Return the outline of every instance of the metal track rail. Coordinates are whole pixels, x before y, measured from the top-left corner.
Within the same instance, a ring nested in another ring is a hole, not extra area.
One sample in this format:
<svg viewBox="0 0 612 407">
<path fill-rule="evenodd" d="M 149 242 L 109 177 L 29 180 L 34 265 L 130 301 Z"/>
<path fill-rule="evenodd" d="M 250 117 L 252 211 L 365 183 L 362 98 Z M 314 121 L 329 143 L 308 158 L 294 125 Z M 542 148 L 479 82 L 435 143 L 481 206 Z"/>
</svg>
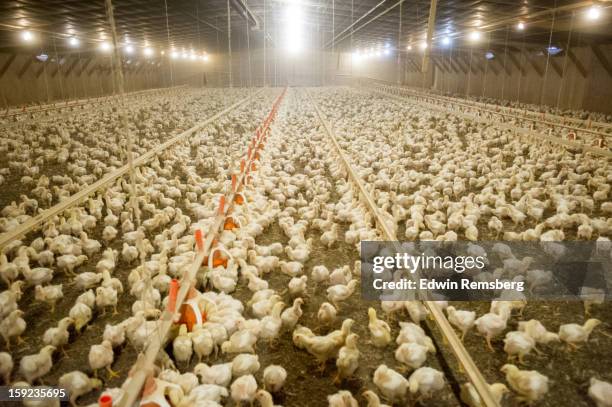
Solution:
<svg viewBox="0 0 612 407">
<path fill-rule="evenodd" d="M 372 91 L 384 96 L 395 100 L 404 103 L 418 104 L 420 106 L 424 105 L 434 110 L 462 117 L 463 118 L 490 125 L 501 130 L 509 130 L 520 136 L 525 137 L 532 141 L 546 141 L 568 148 L 579 150 L 608 158 L 612 158 L 612 151 L 608 149 L 604 149 L 592 146 L 576 141 L 566 140 L 561 138 L 548 135 L 542 133 L 537 130 L 527 129 L 504 123 L 494 123 L 488 118 L 483 116 L 470 114 L 457 110 L 450 109 L 439 105 L 430 103 L 422 100 L 411 100 L 411 96 L 401 97 L 376 89 L 371 90 Z"/>
<path fill-rule="evenodd" d="M 12 241 L 25 235 L 36 228 L 47 220 L 78 204 L 83 200 L 97 191 L 107 186 L 116 180 L 129 172 L 129 165 L 126 164 L 75 194 L 61 202 L 28 220 L 12 230 L 0 235 L 0 249 Z M 197 124 L 185 131 L 161 144 L 148 152 L 133 160 L 134 167 L 143 165 L 158 154 L 162 152 L 196 132 L 233 110 L 246 103 L 262 92 L 263 88 L 248 96 L 244 99 L 232 105 L 220 112 Z"/>
<path fill-rule="evenodd" d="M 182 277 L 174 311 L 164 310 L 158 322 L 157 335 L 152 335 L 143 352 L 139 354 L 138 358 L 130 371 L 132 375 L 122 384 L 123 396 L 116 402 L 118 407 L 132 407 L 139 396 L 146 379 L 153 373 L 153 369 L 157 356 L 166 343 L 175 318 L 185 300 L 188 293 L 204 260 L 209 254 L 214 240 L 224 224 L 226 216 L 232 209 L 236 195 L 244 183 L 252 164 L 256 159 L 256 151 L 263 146 L 262 142 L 265 134 L 270 128 L 271 123 L 284 96 L 286 90 L 285 88 L 275 101 L 268 117 L 257 132 L 260 136 L 255 142 L 253 148 L 249 150 L 250 154 L 245 154 L 246 158 L 245 171 L 240 173 L 235 190 L 231 190 L 226 199 L 227 205 L 216 217 L 211 229 L 208 233 L 201 249 L 196 252 L 196 256 L 192 264 Z"/>
<path fill-rule="evenodd" d="M 423 301 L 433 317 L 436 324 L 471 383 L 479 394 L 484 405 L 488 407 L 497 407 L 498 405 L 491 393 L 488 384 L 479 370 L 442 311 L 435 301 Z M 357 187 L 363 200 L 372 214 L 381 233 L 385 240 L 396 242 L 398 238 L 391 231 L 381 214 L 380 210 L 360 180 L 336 139 L 330 124 L 326 121 L 324 115 L 310 95 L 307 94 L 316 112 L 318 117 L 324 128 L 348 174 L 348 178 Z M 404 250 L 399 244 L 395 243 L 395 249 L 399 252 L 404 252 Z"/>
</svg>

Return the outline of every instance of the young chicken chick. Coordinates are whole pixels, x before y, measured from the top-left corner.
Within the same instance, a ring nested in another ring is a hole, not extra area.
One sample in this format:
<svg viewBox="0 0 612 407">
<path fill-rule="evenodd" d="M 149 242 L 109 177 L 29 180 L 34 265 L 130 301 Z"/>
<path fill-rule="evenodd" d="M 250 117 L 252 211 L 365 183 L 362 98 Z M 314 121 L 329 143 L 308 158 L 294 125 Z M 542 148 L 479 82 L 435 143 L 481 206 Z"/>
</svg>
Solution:
<svg viewBox="0 0 612 407">
<path fill-rule="evenodd" d="M 314 281 L 315 285 L 315 291 L 319 284 L 326 282 L 329 279 L 330 273 L 326 266 L 322 265 L 317 265 L 312 268 L 311 275 L 311 279 Z"/>
<path fill-rule="evenodd" d="M 262 318 L 260 326 L 260 330 L 259 339 L 267 339 L 269 343 L 276 340 L 280 334 L 280 330 L 282 326 L 281 314 L 283 309 L 285 305 L 283 302 L 279 302 L 273 305 L 271 314 L 266 316 Z"/>
<path fill-rule="evenodd" d="M 253 403 L 257 389 L 257 383 L 253 375 L 249 374 L 250 375 L 246 375 L 238 377 L 231 385 L 231 397 L 234 402 L 239 405 L 243 402 Z"/>
<path fill-rule="evenodd" d="M 504 350 L 508 355 L 509 359 L 514 356 L 518 356 L 519 363 L 523 363 L 524 356 L 528 354 L 531 350 L 535 349 L 536 342 L 531 336 L 524 332 L 518 331 L 511 331 L 506 334 L 504 341 Z"/>
<path fill-rule="evenodd" d="M 88 358 L 90 366 L 94 373 L 94 377 L 98 378 L 97 377 L 97 370 L 102 368 L 106 368 L 109 374 L 109 377 L 117 377 L 119 374 L 111 369 L 111 365 L 114 360 L 114 355 L 112 345 L 110 342 L 105 340 L 101 344 L 95 345 L 91 345 L 89 353 Z"/>
<path fill-rule="evenodd" d="M 304 275 L 303 276 L 297 277 L 292 278 L 288 284 L 288 290 L 291 298 L 299 297 L 304 295 L 306 293 L 308 277 Z"/>
<path fill-rule="evenodd" d="M 359 365 L 359 361 L 360 353 L 357 347 L 358 334 L 351 334 L 346 338 L 345 345 L 340 349 L 336 363 L 338 372 L 333 382 L 338 383 L 354 374 Z"/>
<path fill-rule="evenodd" d="M 255 398 L 259 403 L 261 407 L 275 407 L 272 396 L 270 393 L 265 390 L 261 389 L 263 390 L 258 390 L 255 396 Z M 278 407 L 282 407 L 280 406 L 275 406 Z"/>
<path fill-rule="evenodd" d="M 417 343 L 407 342 L 409 343 L 403 343 L 397 348 L 395 352 L 395 356 L 396 360 L 412 369 L 416 369 L 422 366 L 422 364 L 426 361 L 427 357 L 428 348 L 424 346 Z"/>
<path fill-rule="evenodd" d="M 538 343 L 546 344 L 552 341 L 559 341 L 560 339 L 557 333 L 550 332 L 542 325 L 540 321 L 533 319 L 527 321 L 518 321 L 518 330 L 527 333 L 531 337 Z"/>
<path fill-rule="evenodd" d="M 47 374 L 52 369 L 52 356 L 56 348 L 51 345 L 47 345 L 40 350 L 37 354 L 29 355 L 23 357 L 20 362 L 20 372 L 27 382 L 31 384 L 37 379 Z"/>
<path fill-rule="evenodd" d="M 444 386 L 444 374 L 437 370 L 429 367 L 420 367 L 412 373 L 408 380 L 409 384 L 409 389 L 412 394 L 420 393 L 422 398 L 426 398 L 431 396 L 433 392 L 441 390 Z"/>
<path fill-rule="evenodd" d="M 10 383 L 11 373 L 13 369 L 14 365 L 12 357 L 9 353 L 5 352 L 0 352 L 0 377 L 2 378 L 5 385 L 9 385 Z"/>
<path fill-rule="evenodd" d="M 399 324 L 401 329 L 396 340 L 396 344 L 409 343 L 416 343 L 425 346 L 429 352 L 436 353 L 435 347 L 431 338 L 426 335 L 423 329 L 419 326 L 411 322 L 400 322 Z"/>
<path fill-rule="evenodd" d="M 293 303 L 293 306 L 286 309 L 282 312 L 281 317 L 283 329 L 284 328 L 288 330 L 293 330 L 299 319 L 303 314 L 301 307 L 304 302 L 302 298 L 296 298 Z"/>
<path fill-rule="evenodd" d="M 353 294 L 358 283 L 358 280 L 351 280 L 345 285 L 340 284 L 332 286 L 327 289 L 327 297 L 330 302 L 334 305 L 336 309 L 339 309 L 339 303 L 346 300 Z"/>
<path fill-rule="evenodd" d="M 472 384 L 468 382 L 461 385 L 460 396 L 461 400 L 470 407 L 485 407 L 480 396 Z M 509 390 L 505 384 L 499 383 L 496 383 L 488 385 L 490 394 L 492 395 L 497 404 L 501 404 L 501 401 L 505 393 L 509 392 Z"/>
<path fill-rule="evenodd" d="M 215 343 L 211 333 L 207 330 L 203 328 L 199 325 L 196 325 L 191 333 L 191 338 L 194 350 L 198 358 L 198 363 L 201 362 L 203 357 L 207 357 L 212 354 L 215 348 Z"/>
<path fill-rule="evenodd" d="M 181 363 L 185 365 L 188 365 L 193 353 L 193 349 L 191 336 L 188 332 L 187 325 L 181 323 L 178 335 L 174 338 L 173 343 L 173 354 L 178 363 Z"/>
<path fill-rule="evenodd" d="M 389 325 L 384 321 L 378 319 L 375 309 L 370 307 L 368 310 L 368 314 L 369 322 L 368 326 L 372 339 L 372 343 L 377 347 L 385 347 L 390 343 L 391 339 L 391 331 Z"/>
<path fill-rule="evenodd" d="M 559 329 L 559 338 L 563 341 L 572 349 L 577 349 L 578 345 L 577 344 L 588 341 L 589 336 L 595 327 L 602 323 L 600 320 L 592 318 L 586 321 L 582 326 L 574 323 L 570 324 L 561 325 Z"/>
<path fill-rule="evenodd" d="M 283 386 L 285 382 L 287 377 L 287 373 L 285 369 L 281 366 L 277 365 L 270 365 L 265 368 L 263 374 L 263 378 L 264 388 L 270 392 L 275 393 L 279 391 Z"/>
<path fill-rule="evenodd" d="M 409 383 L 407 379 L 404 376 L 383 364 L 378 367 L 374 373 L 373 380 L 374 383 L 377 387 L 384 397 L 394 402 L 403 400 L 405 397 L 408 389 Z"/>
<path fill-rule="evenodd" d="M 349 391 L 345 390 L 341 390 L 334 394 L 327 396 L 328 403 L 328 407 L 359 407 L 357 402 Z"/>
<path fill-rule="evenodd" d="M 317 318 L 321 326 L 332 326 L 335 321 L 337 315 L 337 311 L 335 307 L 331 304 L 327 302 L 323 302 L 320 307 L 317 314 Z"/>
<path fill-rule="evenodd" d="M 604 381 L 599 380 L 593 376 L 590 380 L 590 386 L 588 390 L 588 394 L 590 398 L 594 401 L 597 407 L 612 407 L 612 384 Z"/>
<path fill-rule="evenodd" d="M 50 312 L 53 313 L 55 309 L 56 302 L 63 298 L 62 283 L 57 285 L 50 285 L 46 286 L 36 285 L 35 288 L 35 299 L 38 301 L 45 302 L 51 306 Z"/>
<path fill-rule="evenodd" d="M 10 350 L 10 342 L 12 337 L 17 337 L 19 344 L 25 341 L 21 339 L 21 335 L 25 330 L 27 325 L 25 321 L 22 317 L 24 313 L 21 309 L 16 309 L 0 322 L 0 333 L 5 341 L 7 350 Z"/>
<path fill-rule="evenodd" d="M 404 301 L 404 305 L 412 321 L 417 324 L 424 320 L 430 312 L 426 308 L 421 301 Z"/>
<path fill-rule="evenodd" d="M 480 317 L 474 322 L 478 330 L 481 335 L 485 336 L 487 344 L 489 349 L 493 352 L 494 350 L 491 344 L 491 339 L 502 333 L 506 328 L 506 319 L 496 314 L 492 313 L 487 313 Z"/>
<path fill-rule="evenodd" d="M 91 308 L 87 305 L 81 302 L 77 302 L 69 311 L 69 315 L 74 321 L 76 333 L 80 333 L 82 328 L 87 325 L 92 318 L 92 312 Z"/>
<path fill-rule="evenodd" d="M 76 406 L 76 400 L 81 396 L 101 387 L 103 383 L 98 379 L 89 377 L 84 373 L 80 371 L 72 371 L 61 376 L 58 381 L 58 386 L 67 389 L 70 396 L 70 402 L 72 406 Z"/>
<path fill-rule="evenodd" d="M 362 394 L 364 398 L 368 401 L 368 403 L 366 407 L 391 407 L 382 403 L 381 404 L 380 399 L 376 393 L 370 390 L 368 390 L 362 393 Z"/>
<path fill-rule="evenodd" d="M 463 341 L 466 334 L 474 325 L 476 314 L 474 311 L 470 311 L 458 310 L 453 306 L 449 306 L 446 310 L 448 315 L 448 321 L 462 332 L 461 341 Z"/>
<path fill-rule="evenodd" d="M 245 354 L 240 354 L 235 357 L 232 362 L 232 373 L 233 377 L 237 377 L 249 374 L 255 374 L 260 368 L 259 358 L 257 355 Z"/>
<path fill-rule="evenodd" d="M 120 346 L 125 342 L 125 337 L 126 325 L 122 323 L 116 325 L 106 324 L 103 334 L 103 340 L 107 340 L 112 344 L 113 348 Z"/>
<path fill-rule="evenodd" d="M 118 315 L 117 306 L 118 299 L 117 295 L 117 291 L 111 287 L 106 287 L 100 286 L 96 288 L 96 305 L 98 308 L 102 308 L 102 315 L 104 315 L 106 311 L 106 307 L 113 307 L 113 315 Z"/>
<path fill-rule="evenodd" d="M 520 394 L 519 399 L 528 403 L 532 403 L 542 398 L 548 391 L 548 378 L 536 371 L 519 370 L 515 365 L 510 364 L 506 364 L 499 370 L 506 375 L 506 380 L 510 385 L 513 390 Z"/>
<path fill-rule="evenodd" d="M 43 336 L 43 343 L 46 345 L 52 345 L 57 348 L 61 348 L 68 343 L 69 339 L 69 335 L 68 328 L 74 323 L 74 319 L 68 317 L 60 320 L 57 327 L 52 327 L 46 330 Z"/>
<path fill-rule="evenodd" d="M 198 363 L 195 367 L 193 371 L 200 378 L 201 384 L 212 384 L 226 387 L 230 384 L 232 377 L 232 362 L 208 366 L 206 363 Z"/>
</svg>

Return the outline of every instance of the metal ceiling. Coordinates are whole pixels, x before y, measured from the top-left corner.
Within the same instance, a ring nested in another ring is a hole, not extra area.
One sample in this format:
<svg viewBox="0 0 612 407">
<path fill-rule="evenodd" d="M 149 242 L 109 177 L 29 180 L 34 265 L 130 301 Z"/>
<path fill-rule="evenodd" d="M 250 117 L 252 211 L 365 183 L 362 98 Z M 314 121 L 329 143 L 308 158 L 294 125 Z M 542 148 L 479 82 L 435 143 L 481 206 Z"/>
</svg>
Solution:
<svg viewBox="0 0 612 407">
<path fill-rule="evenodd" d="M 310 39 L 310 46 L 321 48 L 352 49 L 377 46 L 385 44 L 403 50 L 410 44 L 419 44 L 425 37 L 431 0 L 231 0 L 232 49 L 244 49 L 247 45 L 247 23 L 250 29 L 255 25 L 254 18 L 259 20 L 259 29 L 250 30 L 248 40 L 251 48 L 262 47 L 264 28 L 269 35 L 269 45 L 282 40 L 285 8 L 289 1 L 300 4 L 304 14 L 305 33 Z M 475 28 L 483 32 L 483 44 L 493 47 L 503 44 L 524 43 L 541 46 L 550 43 L 566 43 L 568 31 L 572 30 L 572 43 L 599 44 L 612 42 L 612 9 L 609 1 L 599 2 L 604 13 L 598 21 L 587 21 L 584 17 L 584 10 L 592 1 L 548 0 L 439 0 L 434 33 L 434 46 L 444 35 L 452 37 L 454 46 L 463 46 L 466 33 Z M 210 52 L 225 52 L 227 48 L 227 0 L 113 0 L 118 33 L 122 42 L 127 39 L 137 46 L 147 44 L 158 49 L 182 48 Z M 36 35 L 31 47 L 47 47 L 68 48 L 67 39 L 73 35 L 82 41 L 79 53 L 92 49 L 110 35 L 103 0 L 5 0 L 0 3 L 0 50 L 17 51 L 25 47 L 19 36 L 20 30 L 29 29 Z M 515 24 L 520 20 L 526 21 L 525 31 L 516 31 Z M 249 15 L 248 24 L 240 5 L 246 5 Z M 332 36 L 337 36 L 336 41 L 332 43 Z"/>
</svg>

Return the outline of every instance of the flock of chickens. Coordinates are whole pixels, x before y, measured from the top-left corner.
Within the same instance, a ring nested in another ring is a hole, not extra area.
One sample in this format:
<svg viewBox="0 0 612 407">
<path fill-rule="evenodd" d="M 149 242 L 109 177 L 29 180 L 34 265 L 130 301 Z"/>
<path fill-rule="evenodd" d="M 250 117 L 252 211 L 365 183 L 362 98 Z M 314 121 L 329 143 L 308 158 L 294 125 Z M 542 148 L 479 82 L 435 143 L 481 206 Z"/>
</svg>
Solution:
<svg viewBox="0 0 612 407">
<path fill-rule="evenodd" d="M 418 301 L 384 301 L 377 304 L 360 301 L 359 241 L 380 239 L 372 217 L 361 203 L 357 190 L 349 181 L 304 91 L 290 88 L 244 194 L 245 202 L 234 207 L 232 216 L 238 228 L 221 232 L 216 241 L 225 263 L 200 267 L 189 301 L 205 313 L 194 326 L 178 322 L 145 387 L 143 401 L 162 406 L 216 406 L 258 402 L 265 407 L 284 401 L 286 405 L 375 406 L 415 404 L 444 405 L 440 393 L 449 392 L 451 380 L 438 361 L 443 345 L 427 327 L 428 310 Z M 261 123 L 279 90 L 269 90 L 136 170 L 137 215 L 131 211 L 129 182 L 124 178 L 45 224 L 42 230 L 2 248 L 0 274 L 7 288 L 0 294 L 0 332 L 6 342 L 0 356 L 0 376 L 4 383 L 22 387 L 50 383 L 70 389 L 72 404 L 103 392 L 118 400 L 123 390 L 108 385 L 118 374 L 129 381 L 129 372 L 113 370 L 118 358 L 139 352 L 157 331 L 158 318 L 167 305 L 170 282 L 190 266 L 196 253 L 194 231 L 210 229 L 220 201 L 257 125 Z M 610 192 L 612 169 L 607 161 L 542 144 L 529 145 L 491 128 L 372 95 L 345 88 L 323 88 L 308 90 L 328 117 L 343 150 L 399 240 L 545 240 L 584 239 L 608 242 L 612 226 Z M 475 352 L 492 351 L 491 358 L 509 359 L 492 376 L 491 393 L 502 404 L 545 402 L 561 385 L 562 372 L 529 368 L 536 355 L 564 346 L 579 353 L 610 344 L 607 325 L 595 317 L 607 309 L 595 292 L 583 321 L 569 320 L 562 314 L 555 330 L 536 319 L 522 320 L 536 305 L 519 298 L 492 302 L 482 314 L 475 304 L 438 302 L 455 328 Z M 111 111 L 69 118 L 65 123 L 10 131 L 0 144 L 9 160 L 3 175 L 21 183 L 24 196 L 3 208 L 0 226 L 4 232 L 123 164 L 126 139 Z M 186 96 L 167 97 L 134 106 L 130 127 L 140 154 L 223 106 L 221 91 L 191 92 Z M 46 381 L 59 361 L 77 340 L 99 323 L 106 323 L 97 343 L 89 343 L 84 367 Z M 577 400 L 612 407 L 612 375 L 604 369 L 583 383 L 589 390 Z M 522 277 L 531 285 L 535 278 L 528 262 L 515 258 L 508 245 L 498 254 L 505 259 L 501 277 Z M 45 329 L 37 338 L 28 337 L 28 326 L 34 317 L 25 298 L 47 305 Z M 469 406 L 483 405 L 470 383 L 462 383 L 460 399 Z M 305 374 L 326 385 L 324 393 L 299 385 Z M 277 348 L 287 351 L 289 345 L 293 356 L 271 363 Z M 246 96 L 247 90 L 232 90 L 230 100 Z M 33 343 L 41 346 L 24 354 L 18 350 Z M 484 338 L 477 346 L 472 340 L 475 333 Z M 270 230 L 280 231 L 269 242 Z M 293 357 L 308 361 L 304 367 Z M 26 405 L 50 405 L 29 401 Z"/>
</svg>

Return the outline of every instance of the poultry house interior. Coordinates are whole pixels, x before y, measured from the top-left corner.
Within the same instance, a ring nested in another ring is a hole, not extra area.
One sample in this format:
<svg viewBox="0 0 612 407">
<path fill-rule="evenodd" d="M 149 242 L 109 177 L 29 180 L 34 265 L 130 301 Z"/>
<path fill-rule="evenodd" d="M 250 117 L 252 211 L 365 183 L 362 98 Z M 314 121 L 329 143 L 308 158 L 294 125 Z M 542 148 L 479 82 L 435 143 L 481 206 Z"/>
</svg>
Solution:
<svg viewBox="0 0 612 407">
<path fill-rule="evenodd" d="M 263 406 L 396 406 L 612 406 L 612 4 L 611 0 L 514 2 L 485 0 L 209 0 L 27 0 L 0 2 L 0 369 L 0 406 Z"/>
</svg>

